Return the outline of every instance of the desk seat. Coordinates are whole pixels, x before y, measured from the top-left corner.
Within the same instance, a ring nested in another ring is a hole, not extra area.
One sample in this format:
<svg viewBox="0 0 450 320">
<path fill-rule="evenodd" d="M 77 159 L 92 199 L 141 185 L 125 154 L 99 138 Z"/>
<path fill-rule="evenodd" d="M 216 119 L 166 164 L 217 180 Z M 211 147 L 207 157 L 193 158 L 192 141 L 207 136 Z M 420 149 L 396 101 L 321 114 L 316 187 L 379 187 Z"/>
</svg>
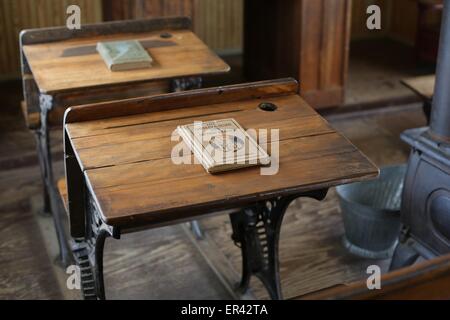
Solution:
<svg viewBox="0 0 450 320">
<path fill-rule="evenodd" d="M 435 74 L 429 75 L 409 78 L 403 79 L 402 83 L 413 91 L 424 100 L 432 100 L 434 92 L 435 80 Z"/>
<path fill-rule="evenodd" d="M 426 116 L 429 122 L 431 115 L 432 99 L 433 99 L 435 83 L 435 75 L 420 76 L 404 79 L 400 81 L 414 92 L 422 99 L 423 103 L 423 109 Z"/>
<path fill-rule="evenodd" d="M 58 180 L 57 185 L 58 191 L 64 206 L 64 208 L 67 214 L 68 214 L 68 200 L 67 187 L 66 182 L 64 178 L 62 178 Z"/>
</svg>

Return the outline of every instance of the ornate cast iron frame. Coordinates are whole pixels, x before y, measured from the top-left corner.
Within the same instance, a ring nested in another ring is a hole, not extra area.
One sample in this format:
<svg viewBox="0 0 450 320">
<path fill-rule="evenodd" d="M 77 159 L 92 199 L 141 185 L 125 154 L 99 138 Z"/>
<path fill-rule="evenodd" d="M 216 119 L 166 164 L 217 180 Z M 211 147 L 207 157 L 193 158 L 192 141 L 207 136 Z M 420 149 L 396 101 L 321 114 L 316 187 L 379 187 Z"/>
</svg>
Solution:
<svg viewBox="0 0 450 320">
<path fill-rule="evenodd" d="M 290 203 L 298 198 L 305 197 L 310 197 L 320 201 L 325 199 L 328 189 L 316 191 L 288 196 L 281 196 L 266 201 L 262 201 L 244 209 L 237 213 L 231 214 L 230 218 L 233 231 L 232 238 L 236 245 L 241 249 L 242 261 L 242 278 L 237 290 L 244 293 L 248 290 L 251 276 L 253 275 L 260 279 L 270 295 L 271 299 L 280 300 L 282 296 L 279 272 L 279 259 L 278 255 L 280 231 L 284 215 Z"/>
<path fill-rule="evenodd" d="M 89 300 L 105 300 L 105 295 L 103 269 L 103 256 L 104 246 L 106 238 L 111 237 L 115 239 L 120 239 L 120 233 L 118 229 L 107 225 L 102 221 L 95 203 L 91 199 L 87 199 L 86 212 L 86 234 L 83 240 L 78 239 L 73 241 L 72 249 L 76 264 L 79 267 L 81 280 L 81 288 L 84 299 Z"/>
<path fill-rule="evenodd" d="M 59 212 L 51 207 L 51 197 L 59 197 L 59 194 L 49 191 L 55 183 L 53 171 L 53 166 L 51 154 L 49 127 L 49 114 L 54 106 L 54 96 L 41 93 L 39 97 L 40 105 L 40 128 L 35 130 L 35 134 L 37 145 L 37 150 L 43 184 L 43 200 L 44 206 L 43 211 L 48 214 L 53 216 L 55 226 L 58 238 L 60 252 L 61 262 L 63 266 L 67 266 L 69 261 L 71 261 L 67 247 L 67 238 L 62 218 L 63 212 Z M 174 92 L 197 89 L 200 89 L 202 84 L 202 77 L 188 77 L 171 80 L 170 88 Z M 192 224 L 197 236 L 200 237 L 201 233 L 196 222 L 194 220 Z"/>
<path fill-rule="evenodd" d="M 61 262 L 63 266 L 69 265 L 72 259 L 63 220 L 64 210 L 61 210 L 59 195 L 54 180 L 49 131 L 49 114 L 55 108 L 65 105 L 63 95 L 56 94 L 49 94 L 40 92 L 22 48 L 25 45 L 50 42 L 68 39 L 74 37 L 86 37 L 124 32 L 136 33 L 164 29 L 188 29 L 192 26 L 189 18 L 181 17 L 178 18 L 110 22 L 96 25 L 84 25 L 81 31 L 75 32 L 64 27 L 58 28 L 26 30 L 21 32 L 20 38 L 21 54 L 21 63 L 24 97 L 28 110 L 34 110 L 40 113 L 40 122 L 39 127 L 33 129 L 36 137 L 37 151 L 43 185 L 43 213 L 52 214 L 58 238 Z M 197 76 L 176 79 L 168 79 L 172 92 L 201 88 L 202 78 Z M 81 92 L 73 92 L 76 94 L 89 92 L 89 89 Z"/>
<path fill-rule="evenodd" d="M 58 201 L 59 196 L 55 188 L 55 192 L 50 192 L 55 185 L 51 152 L 49 128 L 49 114 L 55 106 L 54 102 L 56 99 L 51 95 L 39 94 L 40 120 L 40 127 L 34 131 L 37 145 L 37 150 L 43 185 L 43 200 L 44 206 L 42 211 L 53 216 L 55 226 L 59 244 L 61 261 L 63 266 L 67 266 L 72 259 L 68 247 L 68 242 L 65 230 L 62 216 L 65 212 L 52 207 L 52 201 Z M 197 89 L 201 88 L 202 81 L 202 77 L 190 77 L 186 78 L 175 79 L 171 80 L 171 88 L 174 92 L 193 89 Z M 56 197 L 56 199 L 51 199 L 51 197 Z M 195 220 L 192 225 L 196 225 Z"/>
<path fill-rule="evenodd" d="M 314 191 L 285 196 L 280 196 L 267 200 L 258 202 L 230 215 L 231 224 L 233 230 L 232 239 L 241 250 L 242 260 L 242 277 L 237 289 L 241 294 L 248 290 L 251 276 L 253 275 L 260 279 L 266 288 L 271 298 L 278 300 L 283 298 L 281 290 L 278 253 L 280 233 L 283 217 L 290 203 L 298 198 L 309 197 L 320 201 L 326 197 L 328 189 Z M 115 239 L 120 239 L 120 230 L 104 223 L 94 202 L 89 197 L 86 201 L 86 234 L 84 238 L 76 240 L 72 247 L 75 260 L 81 272 L 81 282 L 83 297 L 89 300 L 105 300 L 105 292 L 103 276 L 103 251 L 106 238 L 111 236 Z"/>
</svg>

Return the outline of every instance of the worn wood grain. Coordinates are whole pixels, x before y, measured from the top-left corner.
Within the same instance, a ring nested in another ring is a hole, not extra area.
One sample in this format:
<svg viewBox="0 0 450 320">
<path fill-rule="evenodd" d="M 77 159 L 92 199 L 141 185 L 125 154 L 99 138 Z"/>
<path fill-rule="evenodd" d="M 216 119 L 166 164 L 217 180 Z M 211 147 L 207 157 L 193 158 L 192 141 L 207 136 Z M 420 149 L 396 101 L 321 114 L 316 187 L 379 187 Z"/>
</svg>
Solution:
<svg viewBox="0 0 450 320">
<path fill-rule="evenodd" d="M 325 188 L 339 184 L 375 177 L 379 170 L 347 140 L 335 131 L 323 120 L 298 96 L 292 93 L 292 80 L 280 81 L 221 88 L 217 96 L 217 89 L 195 93 L 151 97 L 146 100 L 133 100 L 107 104 L 109 109 L 133 114 L 133 110 L 123 106 L 138 102 L 134 107 L 145 112 L 145 101 L 150 105 L 156 101 L 168 100 L 167 105 L 179 100 L 190 103 L 190 112 L 200 107 L 205 114 L 191 115 L 186 118 L 186 110 L 182 108 L 173 110 L 170 117 L 163 122 L 151 121 L 151 116 L 144 114 L 145 119 L 140 124 L 135 114 L 130 118 L 115 117 L 98 120 L 98 129 L 95 121 L 74 122 L 78 112 L 101 109 L 96 106 L 74 108 L 66 113 L 66 131 L 85 176 L 88 188 L 97 201 L 106 223 L 126 229 L 146 225 L 164 224 L 187 219 L 222 208 L 230 208 L 269 198 L 274 196 Z M 170 133 L 180 124 L 209 119 L 232 117 L 248 129 L 280 129 L 279 159 L 273 158 L 273 166 L 279 166 L 279 172 L 273 176 L 260 175 L 260 168 L 251 168 L 218 175 L 209 175 L 198 165 L 175 165 L 171 159 L 171 152 L 177 141 L 170 141 Z M 263 100 L 254 98 L 254 90 L 267 94 L 278 107 L 274 112 L 263 111 L 257 107 Z M 248 98 L 234 103 L 224 102 L 223 98 L 228 95 Z M 225 107 L 234 112 L 210 116 L 216 109 Z M 217 103 L 208 107 L 194 105 L 196 100 Z M 155 112 L 154 119 L 161 117 L 162 113 Z M 89 120 L 91 116 L 87 115 L 80 120 Z M 94 139 L 96 131 L 103 134 Z M 129 124 L 123 126 L 117 125 L 122 121 Z M 72 111 L 72 121 L 67 121 Z M 112 129 L 110 138 L 108 128 Z"/>
<path fill-rule="evenodd" d="M 187 299 L 191 300 L 232 299 L 205 262 L 200 254 L 187 238 L 180 225 L 141 232 L 137 232 L 123 235 L 120 241 L 108 239 L 105 245 L 104 268 L 106 293 L 107 299 L 135 299 L 144 300 L 165 299 L 174 300 Z"/>
<path fill-rule="evenodd" d="M 148 161 L 131 161 L 127 163 L 115 165 L 107 164 L 102 167 L 98 166 L 88 173 L 90 181 L 99 188 L 112 187 L 121 187 L 122 190 L 128 185 L 133 186 L 137 186 L 142 183 L 160 183 L 168 181 L 179 181 L 196 177 L 201 178 L 205 177 L 204 169 L 200 164 L 186 165 L 171 165 L 172 161 L 168 155 L 164 158 L 157 157 Z M 320 135 L 300 138 L 288 138 L 279 142 L 280 153 L 280 157 L 286 161 L 304 161 L 321 157 L 331 156 L 337 153 L 353 153 L 356 149 L 340 137 L 340 135 L 333 133 Z M 258 173 L 258 169 L 248 170 L 239 172 L 243 179 Z M 269 152 L 274 150 L 264 148 Z M 255 177 L 256 180 L 251 179 L 255 182 L 259 180 Z M 302 149 L 302 153 L 297 151 Z M 126 173 L 129 172 L 134 176 Z M 251 171 L 248 175 L 247 171 Z"/>
<path fill-rule="evenodd" d="M 40 91 L 46 93 L 51 93 L 82 88 L 112 85 L 119 83 L 136 82 L 194 75 L 204 75 L 225 72 L 229 70 L 229 66 L 219 58 L 193 33 L 187 30 L 178 30 L 163 29 L 156 31 L 137 34 L 122 33 L 48 43 L 29 45 L 25 45 L 23 49 Z M 100 55 L 96 53 L 72 56 L 64 56 L 64 52 L 71 49 L 95 45 L 100 41 L 128 40 L 129 39 L 136 39 L 140 41 L 155 41 L 171 43 L 171 45 L 159 45 L 146 49 L 154 60 L 151 68 L 118 72 L 111 72 L 106 66 Z M 164 32 L 170 32 L 173 36 L 167 39 L 160 36 Z"/>
<path fill-rule="evenodd" d="M 285 159 L 291 162 L 280 165 L 280 173 L 275 178 L 270 176 L 261 176 L 259 170 L 253 168 L 248 170 L 212 176 L 201 175 L 183 180 L 183 184 L 179 181 L 170 180 L 166 182 L 137 184 L 124 187 L 112 187 L 94 191 L 103 212 L 105 221 L 109 224 L 128 228 L 137 225 L 156 224 L 181 221 L 222 208 L 232 208 L 271 198 L 276 194 L 283 195 L 304 192 L 314 189 L 323 189 L 339 184 L 344 184 L 377 176 L 377 170 L 371 165 L 365 162 L 367 160 L 356 151 L 342 154 L 322 156 L 317 158 L 303 160 L 297 165 L 293 163 L 296 159 Z M 89 171 L 86 174 L 89 179 Z M 321 172 L 317 172 L 319 167 Z"/>
<path fill-rule="evenodd" d="M 281 79 L 251 83 L 238 84 L 221 87 L 206 88 L 193 91 L 188 91 L 173 93 L 169 95 L 163 95 L 124 100 L 122 101 L 112 101 L 96 104 L 87 104 L 70 109 L 66 112 L 65 119 L 65 123 L 81 122 L 93 120 L 106 119 L 113 122 L 112 118 L 134 115 L 138 115 L 160 111 L 165 111 L 209 105 L 216 105 L 229 102 L 238 102 L 251 99 L 267 99 L 273 97 L 296 94 L 299 88 L 297 81 L 291 78 Z M 314 111 L 309 108 L 306 108 L 310 114 L 313 115 Z M 214 107 L 210 111 L 205 113 L 215 113 Z M 173 117 L 172 113 L 169 117 Z"/>
<path fill-rule="evenodd" d="M 289 116 L 318 118 L 310 109 L 302 108 L 295 108 L 296 104 L 303 102 L 299 97 L 292 96 L 262 98 L 257 101 L 253 100 L 244 100 L 237 102 L 227 102 L 219 104 L 210 104 L 193 108 L 184 108 L 162 111 L 150 112 L 142 114 L 72 123 L 68 123 L 66 126 L 72 130 L 71 138 L 76 141 L 77 147 L 82 148 L 87 146 L 80 145 L 85 141 L 96 136 L 102 136 L 106 137 L 112 134 L 123 134 L 129 133 L 134 134 L 143 133 L 152 134 L 154 138 L 158 137 L 170 136 L 173 130 L 173 126 L 182 123 L 188 123 L 194 119 L 199 117 L 212 119 L 219 117 L 223 117 L 239 114 L 245 120 L 254 122 L 250 116 L 256 111 L 264 116 L 268 113 L 258 109 L 258 105 L 262 102 L 281 103 L 292 106 L 292 108 L 284 108 L 275 113 L 271 113 L 270 116 L 265 118 L 263 123 L 266 124 L 276 121 L 286 120 Z M 119 135 L 115 136 L 120 139 Z"/>
<path fill-rule="evenodd" d="M 172 80 L 190 76 L 202 76 L 229 71 L 229 66 L 217 56 L 195 35 L 189 30 L 191 25 L 190 19 L 186 17 L 148 19 L 119 21 L 84 25 L 81 30 L 69 30 L 64 27 L 58 27 L 23 30 L 20 37 L 24 94 L 27 110 L 24 115 L 30 129 L 38 129 L 40 125 L 40 116 L 39 93 L 52 94 L 52 111 L 49 115 L 48 126 L 61 128 L 64 110 L 70 106 L 166 93 L 172 90 Z M 119 40 L 137 38 L 156 60 L 152 68 L 119 72 L 110 72 L 95 48 L 98 41 Z M 171 38 L 161 37 L 162 32 L 171 34 Z"/>
<path fill-rule="evenodd" d="M 35 165 L 21 168 L 0 169 L 0 214 L 2 218 L 0 222 L 1 239 L 0 244 L 0 261 L 2 272 L 0 272 L 0 299 L 4 300 L 37 299 L 61 299 L 62 295 L 59 287 L 55 284 L 56 280 L 52 265 L 54 257 L 49 257 L 45 249 L 43 237 L 39 230 L 35 215 L 36 213 L 31 211 L 30 198 L 34 195 L 39 194 L 41 188 L 39 171 Z"/>
</svg>

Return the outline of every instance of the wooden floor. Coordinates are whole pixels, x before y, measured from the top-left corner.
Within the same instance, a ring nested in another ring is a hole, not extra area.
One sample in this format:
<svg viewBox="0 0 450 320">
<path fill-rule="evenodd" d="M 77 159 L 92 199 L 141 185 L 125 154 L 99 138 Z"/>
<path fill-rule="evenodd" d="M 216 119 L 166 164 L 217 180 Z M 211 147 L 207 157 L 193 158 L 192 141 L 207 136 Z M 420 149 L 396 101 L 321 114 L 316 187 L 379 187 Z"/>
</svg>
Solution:
<svg viewBox="0 0 450 320">
<path fill-rule="evenodd" d="M 0 299 L 54 299 L 61 298 L 62 294 L 57 284 L 53 270 L 51 258 L 48 257 L 36 218 L 31 212 L 30 198 L 40 192 L 40 175 L 34 150 L 34 141 L 32 136 L 26 131 L 19 112 L 20 87 L 14 84 L 0 86 L 0 95 L 4 98 L 0 111 L 0 239 Z"/>
<path fill-rule="evenodd" d="M 281 279 L 285 298 L 290 298 L 340 284 L 348 283 L 360 279 L 366 275 L 368 265 L 378 264 L 384 273 L 387 269 L 390 261 L 361 259 L 348 253 L 341 244 L 342 236 L 344 232 L 343 224 L 336 192 L 332 189 L 325 200 L 321 202 L 309 199 L 296 200 L 289 208 L 285 216 L 281 232 L 280 251 Z M 377 112 L 341 117 L 336 116 L 328 119 L 334 127 L 343 133 L 379 166 L 391 165 L 405 163 L 410 150 L 407 145 L 399 141 L 399 134 L 406 128 L 424 126 L 424 117 L 420 108 L 415 105 L 410 105 L 383 112 Z M 218 216 L 201 222 L 205 229 L 233 264 L 236 270 L 240 270 L 240 251 L 228 240 L 231 235 L 231 228 L 227 217 Z M 263 299 L 268 297 L 260 282 L 255 279 L 253 289 L 257 298 Z"/>
<path fill-rule="evenodd" d="M 39 198 L 40 188 L 39 172 L 35 155 L 33 137 L 25 130 L 19 111 L 20 87 L 16 85 L 1 87 L 0 94 L 6 99 L 0 109 L 0 212 L 0 299 L 60 299 L 73 296 L 58 279 L 63 274 L 54 264 L 54 252 L 46 246 L 51 228 L 42 228 L 42 220 L 49 222 L 49 218 L 41 217 L 31 211 L 30 199 Z M 179 226 L 174 226 L 124 236 L 120 241 L 108 239 L 106 246 L 105 265 L 107 299 L 183 299 L 225 299 L 230 297 L 220 284 Z M 296 201 L 289 209 L 283 226 L 280 252 L 281 256 L 281 275 L 284 293 L 286 298 L 363 277 L 366 265 L 375 263 L 349 255 L 340 244 L 343 228 L 335 192 L 332 190 L 324 202 L 318 203 L 312 200 Z M 425 119 L 419 105 L 408 105 L 377 112 L 337 116 L 328 119 L 334 127 L 342 132 L 380 166 L 406 161 L 409 151 L 408 147 L 399 140 L 399 134 L 405 129 L 425 125 Z M 236 269 L 240 268 L 239 250 L 230 241 L 230 225 L 224 217 L 207 218 L 201 222 L 207 232 Z M 266 294 L 257 281 L 252 281 L 252 288 L 257 298 L 265 298 Z M 60 133 L 56 132 L 53 139 L 58 146 L 55 150 L 55 158 L 61 160 Z M 62 173 L 61 161 L 57 161 L 56 171 Z M 387 261 L 380 261 L 381 266 L 386 266 Z"/>
<path fill-rule="evenodd" d="M 402 101 L 413 101 L 418 98 L 413 92 L 400 83 L 401 79 L 435 73 L 435 66 L 418 63 L 416 59 L 416 53 L 414 48 L 390 39 L 371 39 L 369 40 L 358 40 L 351 43 L 350 50 L 349 67 L 345 100 L 345 106 L 351 107 L 356 105 L 371 104 L 380 105 L 380 102 L 389 103 L 398 103 Z"/>
</svg>

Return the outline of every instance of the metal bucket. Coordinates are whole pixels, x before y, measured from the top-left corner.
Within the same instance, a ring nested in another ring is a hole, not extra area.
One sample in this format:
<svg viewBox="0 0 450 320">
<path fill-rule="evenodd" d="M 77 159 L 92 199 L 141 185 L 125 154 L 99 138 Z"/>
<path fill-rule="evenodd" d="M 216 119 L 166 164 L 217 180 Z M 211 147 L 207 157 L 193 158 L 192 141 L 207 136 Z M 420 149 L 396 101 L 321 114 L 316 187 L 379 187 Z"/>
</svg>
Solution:
<svg viewBox="0 0 450 320">
<path fill-rule="evenodd" d="M 343 218 L 345 230 L 345 234 L 343 238 L 343 244 L 350 252 L 361 257 L 377 259 L 386 259 L 391 257 L 396 245 L 401 226 L 400 217 L 401 198 L 403 187 L 404 178 L 406 173 L 406 165 L 381 168 L 379 180 L 357 183 L 337 187 L 337 193 L 339 197 Z"/>
</svg>

